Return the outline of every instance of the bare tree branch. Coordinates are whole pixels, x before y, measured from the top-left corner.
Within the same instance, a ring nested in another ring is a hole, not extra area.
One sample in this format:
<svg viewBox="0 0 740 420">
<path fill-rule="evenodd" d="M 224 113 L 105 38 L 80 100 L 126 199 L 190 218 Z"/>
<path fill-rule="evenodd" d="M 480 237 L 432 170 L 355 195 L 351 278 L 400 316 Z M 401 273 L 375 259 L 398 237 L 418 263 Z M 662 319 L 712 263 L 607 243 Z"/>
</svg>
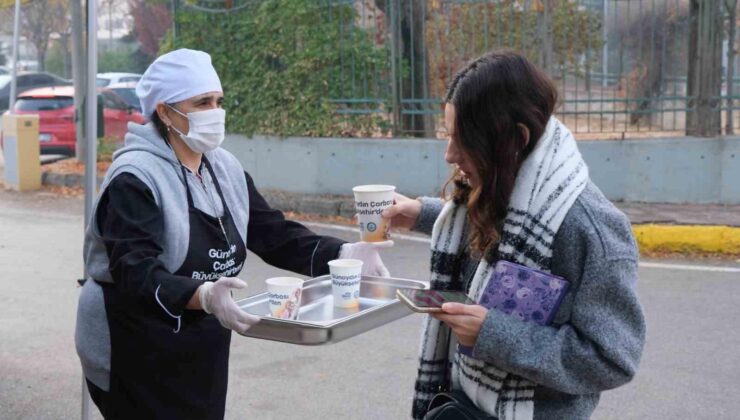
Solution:
<svg viewBox="0 0 740 420">
<path fill-rule="evenodd" d="M 50 37 L 53 33 L 63 34 L 69 32 L 70 22 L 68 16 L 68 0 L 35 0 L 27 3 L 22 9 L 21 24 L 21 32 L 34 46 L 36 50 L 39 70 L 44 70 L 46 54 L 48 50 Z"/>
</svg>

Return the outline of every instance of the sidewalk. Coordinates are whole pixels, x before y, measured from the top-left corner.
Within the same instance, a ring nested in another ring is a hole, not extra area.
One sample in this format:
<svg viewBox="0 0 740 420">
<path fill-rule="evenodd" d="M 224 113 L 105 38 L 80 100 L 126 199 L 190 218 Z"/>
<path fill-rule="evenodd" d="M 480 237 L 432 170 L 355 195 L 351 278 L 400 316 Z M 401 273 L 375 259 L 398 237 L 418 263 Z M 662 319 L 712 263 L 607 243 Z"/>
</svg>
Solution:
<svg viewBox="0 0 740 420">
<path fill-rule="evenodd" d="M 679 253 L 686 254 L 701 253 L 735 255 L 740 255 L 740 205 L 728 206 L 720 205 L 676 204 L 631 203 L 618 202 L 614 204 L 627 215 L 632 223 L 635 236 L 642 253 Z M 355 211 L 353 197 L 318 196 L 271 191 L 260 191 L 271 205 L 285 211 L 290 211 L 307 214 L 313 214 L 351 219 Z"/>
<path fill-rule="evenodd" d="M 616 206 L 627 215 L 633 224 L 652 224 L 724 226 L 740 227 L 740 205 L 692 204 L 682 204 L 615 202 Z M 270 204 L 283 210 L 304 213 L 351 218 L 354 214 L 354 201 L 352 197 L 346 196 L 321 196 L 265 190 L 261 192 Z"/>
<path fill-rule="evenodd" d="M 641 252 L 710 253 L 740 255 L 740 205 L 690 204 L 668 204 L 620 202 L 614 204 L 623 211 L 631 221 Z M 348 223 L 355 213 L 353 197 L 347 196 L 324 196 L 266 190 L 260 191 L 272 206 L 286 212 L 295 212 L 310 215 L 326 216 L 344 220 Z M 75 188 L 82 188 L 85 179 L 82 175 L 45 172 L 42 177 L 44 185 L 61 186 Z M 3 160 L 0 153 L 0 179 L 2 179 Z"/>
<path fill-rule="evenodd" d="M 618 202 L 614 204 L 629 217 L 633 224 L 664 224 L 687 225 L 709 225 L 740 226 L 740 205 L 691 204 L 636 203 Z"/>
</svg>

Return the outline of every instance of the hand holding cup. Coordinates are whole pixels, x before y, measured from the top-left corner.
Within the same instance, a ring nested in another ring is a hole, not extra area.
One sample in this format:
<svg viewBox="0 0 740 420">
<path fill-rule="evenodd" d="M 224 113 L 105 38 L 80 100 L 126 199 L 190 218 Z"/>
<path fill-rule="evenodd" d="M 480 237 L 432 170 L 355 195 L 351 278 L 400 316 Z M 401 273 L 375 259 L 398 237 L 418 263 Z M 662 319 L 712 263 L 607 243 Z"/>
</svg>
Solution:
<svg viewBox="0 0 740 420">
<path fill-rule="evenodd" d="M 394 193 L 394 204 L 384 210 L 382 214 L 382 217 L 389 220 L 391 226 L 410 229 L 414 226 L 421 212 L 422 205 L 420 201 L 415 199 L 410 198 L 398 193 Z"/>
</svg>

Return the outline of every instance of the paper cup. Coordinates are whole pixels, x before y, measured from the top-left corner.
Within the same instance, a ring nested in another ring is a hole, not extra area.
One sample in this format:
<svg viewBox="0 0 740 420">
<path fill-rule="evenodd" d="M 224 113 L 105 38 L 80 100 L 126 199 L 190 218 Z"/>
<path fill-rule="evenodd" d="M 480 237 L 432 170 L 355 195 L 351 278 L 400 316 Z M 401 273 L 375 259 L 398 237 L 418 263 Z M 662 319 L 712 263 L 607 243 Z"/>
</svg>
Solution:
<svg viewBox="0 0 740 420">
<path fill-rule="evenodd" d="M 389 232 L 389 221 L 381 216 L 382 212 L 393 204 L 395 186 L 385 185 L 362 185 L 353 188 L 355 198 L 356 210 L 361 236 L 361 240 L 365 242 L 383 242 L 390 239 Z"/>
<path fill-rule="evenodd" d="M 272 316 L 277 318 L 293 320 L 297 319 L 300 305 L 303 281 L 302 279 L 290 277 L 277 277 L 266 280 L 269 305 Z"/>
<path fill-rule="evenodd" d="M 361 278 L 361 273 L 363 261 L 350 259 L 339 259 L 328 262 L 332 283 L 332 288 L 334 300 L 334 306 L 338 307 L 347 308 L 358 307 L 359 301 Z"/>
</svg>

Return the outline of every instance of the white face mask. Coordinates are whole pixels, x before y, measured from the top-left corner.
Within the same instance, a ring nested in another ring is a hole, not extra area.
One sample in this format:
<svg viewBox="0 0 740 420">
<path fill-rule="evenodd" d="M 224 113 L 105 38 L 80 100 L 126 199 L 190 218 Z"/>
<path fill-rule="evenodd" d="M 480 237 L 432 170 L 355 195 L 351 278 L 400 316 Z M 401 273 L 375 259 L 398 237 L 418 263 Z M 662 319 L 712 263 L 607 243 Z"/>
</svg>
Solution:
<svg viewBox="0 0 740 420">
<path fill-rule="evenodd" d="M 221 145 L 225 136 L 225 110 L 218 108 L 201 111 L 187 113 L 187 115 L 167 104 L 168 107 L 188 119 L 189 125 L 189 130 L 187 135 L 182 132 L 172 125 L 171 127 L 175 130 L 190 149 L 198 153 L 204 153 L 215 149 Z"/>
</svg>

